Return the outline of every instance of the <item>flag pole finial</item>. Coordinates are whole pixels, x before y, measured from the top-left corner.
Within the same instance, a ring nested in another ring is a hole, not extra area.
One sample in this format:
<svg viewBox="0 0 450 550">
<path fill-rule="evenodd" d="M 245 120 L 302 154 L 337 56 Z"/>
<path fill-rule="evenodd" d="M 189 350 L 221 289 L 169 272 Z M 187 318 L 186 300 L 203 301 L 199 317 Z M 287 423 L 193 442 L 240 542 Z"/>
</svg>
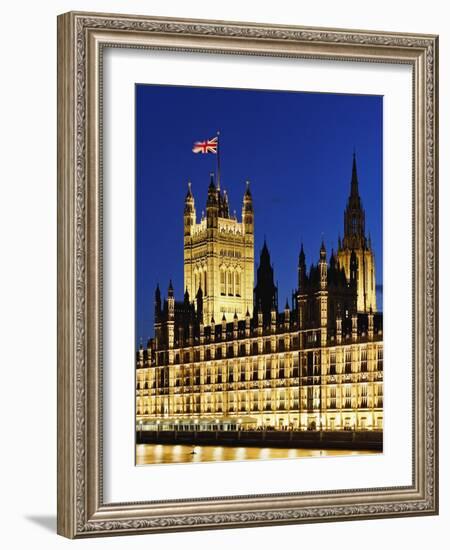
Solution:
<svg viewBox="0 0 450 550">
<path fill-rule="evenodd" d="M 221 178 L 220 177 L 220 138 L 219 140 L 220 134 L 220 130 L 217 130 L 217 190 L 220 191 Z"/>
</svg>

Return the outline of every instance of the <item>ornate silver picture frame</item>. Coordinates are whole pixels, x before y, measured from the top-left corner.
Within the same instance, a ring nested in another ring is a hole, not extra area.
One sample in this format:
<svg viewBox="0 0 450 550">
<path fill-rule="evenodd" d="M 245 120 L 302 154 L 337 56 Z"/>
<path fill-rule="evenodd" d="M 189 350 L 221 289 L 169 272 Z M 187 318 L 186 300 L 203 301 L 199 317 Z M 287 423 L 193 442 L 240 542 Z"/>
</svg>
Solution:
<svg viewBox="0 0 450 550">
<path fill-rule="evenodd" d="M 438 109 L 438 36 L 229 22 L 70 12 L 58 17 L 58 516 L 57 529 L 59 534 L 71 538 L 96 536 L 350 520 L 438 514 Z M 106 48 L 140 49 L 148 51 L 191 52 L 206 56 L 211 54 L 282 58 L 407 65 L 412 69 L 412 123 L 411 180 L 412 322 L 411 348 L 403 351 L 412 358 L 411 390 L 412 414 L 407 430 L 412 431 L 411 484 L 338 490 L 268 492 L 262 484 L 257 494 L 169 499 L 155 499 L 151 492 L 144 501 L 110 502 L 105 500 L 103 417 L 103 326 L 104 322 L 103 201 L 103 57 Z"/>
</svg>

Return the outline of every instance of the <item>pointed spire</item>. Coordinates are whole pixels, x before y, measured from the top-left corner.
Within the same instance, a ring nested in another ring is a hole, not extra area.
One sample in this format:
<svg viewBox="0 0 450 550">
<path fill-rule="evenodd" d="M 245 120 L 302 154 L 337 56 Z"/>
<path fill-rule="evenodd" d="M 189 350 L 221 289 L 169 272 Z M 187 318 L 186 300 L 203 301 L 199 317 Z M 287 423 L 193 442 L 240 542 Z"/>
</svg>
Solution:
<svg viewBox="0 0 450 550">
<path fill-rule="evenodd" d="M 331 252 L 329 264 L 330 266 L 330 270 L 334 271 L 336 268 L 336 257 L 334 251 L 334 249 L 332 249 Z"/>
<path fill-rule="evenodd" d="M 356 155 L 354 150 L 353 155 L 352 171 L 351 186 L 351 196 L 355 196 L 353 197 L 359 196 L 358 185 L 357 167 L 356 162 Z"/>
<path fill-rule="evenodd" d="M 247 305 L 247 308 L 245 316 L 248 318 L 250 317 L 250 315 L 249 310 Z"/>
<path fill-rule="evenodd" d="M 217 217 L 218 211 L 217 213 L 217 208 L 219 200 L 219 194 L 216 189 L 214 181 L 214 172 L 210 172 L 210 182 L 208 187 L 207 202 L 206 207 L 207 205 L 207 214 L 208 218 L 213 218 Z"/>
<path fill-rule="evenodd" d="M 173 297 L 174 295 L 174 291 L 172 281 L 170 278 L 168 290 L 168 295 L 169 297 Z"/>
<path fill-rule="evenodd" d="M 263 263 L 263 258 L 270 266 L 270 255 L 267 244 L 266 237 L 265 235 L 264 237 L 264 241 L 263 246 L 261 250 L 260 257 L 260 263 Z"/>
<path fill-rule="evenodd" d="M 322 260 L 326 260 L 326 250 L 323 238 L 322 236 L 322 239 L 320 251 L 320 259 Z"/>
<path fill-rule="evenodd" d="M 226 217 L 224 218 L 229 218 L 229 207 L 227 191 L 224 189 L 222 193 L 221 199 L 221 216 Z"/>
<path fill-rule="evenodd" d="M 191 198 L 193 198 L 192 189 L 192 185 L 190 179 L 188 182 L 188 190 L 186 195 L 186 199 Z"/>
<path fill-rule="evenodd" d="M 246 197 L 250 197 L 251 199 L 250 182 L 249 180 L 248 180 L 246 180 L 246 189 L 244 195 Z"/>
<path fill-rule="evenodd" d="M 213 190 L 215 191 L 216 189 L 214 181 L 214 172 L 210 172 L 210 179 L 209 190 Z"/>
<path fill-rule="evenodd" d="M 235 311 L 233 319 L 236 320 L 238 319 L 237 312 L 235 308 Z"/>
<path fill-rule="evenodd" d="M 288 302 L 288 298 L 286 298 L 285 310 L 290 310 L 289 304 Z"/>
<path fill-rule="evenodd" d="M 223 313 L 222 320 L 222 322 L 225 322 L 226 320 L 225 313 Z"/>
<path fill-rule="evenodd" d="M 184 295 L 184 299 L 185 303 L 187 303 L 188 304 L 190 299 L 188 290 L 187 285 L 185 291 Z"/>
<path fill-rule="evenodd" d="M 272 312 L 276 311 L 276 307 L 275 296 L 273 296 L 272 299 L 272 303 L 271 310 Z"/>
<path fill-rule="evenodd" d="M 301 247 L 299 255 L 299 262 L 302 266 L 305 262 L 305 256 L 303 242 L 301 243 Z"/>
</svg>

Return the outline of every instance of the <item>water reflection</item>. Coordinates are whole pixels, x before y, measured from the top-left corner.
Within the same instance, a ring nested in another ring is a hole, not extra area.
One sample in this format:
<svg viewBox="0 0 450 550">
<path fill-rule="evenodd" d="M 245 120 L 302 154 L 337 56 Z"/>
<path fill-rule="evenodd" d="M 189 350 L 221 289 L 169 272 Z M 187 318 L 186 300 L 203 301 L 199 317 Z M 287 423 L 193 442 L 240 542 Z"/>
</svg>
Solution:
<svg viewBox="0 0 450 550">
<path fill-rule="evenodd" d="M 188 445 L 138 444 L 136 448 L 136 465 L 184 463 L 212 462 L 221 461 L 237 461 L 282 458 L 286 459 L 328 456 L 348 456 L 374 454 L 379 454 L 375 451 L 328 450 L 312 449 L 272 448 L 211 446 Z"/>
</svg>

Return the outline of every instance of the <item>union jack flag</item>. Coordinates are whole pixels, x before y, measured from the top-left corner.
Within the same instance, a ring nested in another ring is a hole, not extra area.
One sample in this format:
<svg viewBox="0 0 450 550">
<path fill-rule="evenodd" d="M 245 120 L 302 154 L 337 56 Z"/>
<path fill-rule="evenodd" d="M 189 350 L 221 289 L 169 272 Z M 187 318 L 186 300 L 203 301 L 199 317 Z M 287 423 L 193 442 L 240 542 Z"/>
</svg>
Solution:
<svg viewBox="0 0 450 550">
<path fill-rule="evenodd" d="M 201 154 L 212 153 L 217 154 L 218 150 L 218 138 L 217 136 L 213 138 L 208 140 L 195 142 L 192 151 L 195 153 L 203 153 Z"/>
</svg>

